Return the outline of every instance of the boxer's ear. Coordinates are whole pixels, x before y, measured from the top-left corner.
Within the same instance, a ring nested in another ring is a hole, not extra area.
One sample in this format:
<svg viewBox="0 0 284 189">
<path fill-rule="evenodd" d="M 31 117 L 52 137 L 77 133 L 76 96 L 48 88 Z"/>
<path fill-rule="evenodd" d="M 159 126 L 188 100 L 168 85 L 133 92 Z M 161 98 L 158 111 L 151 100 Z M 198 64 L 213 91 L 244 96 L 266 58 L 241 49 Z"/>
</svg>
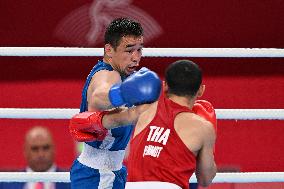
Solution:
<svg viewBox="0 0 284 189">
<path fill-rule="evenodd" d="M 168 92 L 168 86 L 166 82 L 167 81 L 163 81 L 163 92 L 166 93 Z"/>
<path fill-rule="evenodd" d="M 200 97 L 204 94 L 205 90 L 205 85 L 201 84 L 203 85 L 200 85 L 199 90 L 197 92 L 197 97 Z"/>
<path fill-rule="evenodd" d="M 113 47 L 109 44 L 105 44 L 104 51 L 105 55 L 110 58 L 112 58 L 113 52 L 114 51 Z"/>
</svg>

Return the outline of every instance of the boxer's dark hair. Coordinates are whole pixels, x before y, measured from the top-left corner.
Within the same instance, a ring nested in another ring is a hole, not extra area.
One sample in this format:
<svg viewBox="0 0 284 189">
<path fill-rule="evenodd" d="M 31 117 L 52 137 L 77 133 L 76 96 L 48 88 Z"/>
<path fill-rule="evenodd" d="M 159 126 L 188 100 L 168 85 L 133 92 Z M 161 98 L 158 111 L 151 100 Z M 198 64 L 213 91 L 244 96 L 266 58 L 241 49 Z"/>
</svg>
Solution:
<svg viewBox="0 0 284 189">
<path fill-rule="evenodd" d="M 191 61 L 187 60 L 179 60 L 169 65 L 166 70 L 165 77 L 166 82 L 168 86 L 168 91 L 170 94 L 174 94 L 180 96 L 195 96 L 200 87 L 200 86 L 202 82 L 202 72 L 198 65 Z"/>
<path fill-rule="evenodd" d="M 110 23 L 106 30 L 104 38 L 104 42 L 105 44 L 109 44 L 115 49 L 118 47 L 122 37 L 128 36 L 132 36 L 137 37 L 143 36 L 143 29 L 140 23 L 134 20 L 132 20 L 128 18 L 117 18 Z"/>
</svg>

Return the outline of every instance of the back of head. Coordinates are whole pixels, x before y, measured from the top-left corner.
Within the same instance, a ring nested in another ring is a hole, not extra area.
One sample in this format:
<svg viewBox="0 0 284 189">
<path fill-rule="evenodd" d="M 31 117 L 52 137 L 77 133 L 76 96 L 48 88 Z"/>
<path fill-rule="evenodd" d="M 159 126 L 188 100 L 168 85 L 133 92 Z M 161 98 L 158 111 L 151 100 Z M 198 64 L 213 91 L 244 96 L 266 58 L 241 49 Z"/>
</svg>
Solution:
<svg viewBox="0 0 284 189">
<path fill-rule="evenodd" d="M 187 60 L 178 60 L 167 67 L 165 75 L 166 82 L 168 86 L 168 93 L 173 94 L 179 96 L 187 96 L 194 97 L 197 93 L 199 89 L 202 82 L 202 72 L 198 65 L 191 61 Z"/>
<path fill-rule="evenodd" d="M 138 37 L 143 36 L 143 29 L 140 23 L 136 21 L 132 20 L 128 18 L 117 18 L 111 22 L 107 28 L 105 33 L 104 40 L 105 44 L 110 44 L 115 50 L 118 45 L 122 37 L 127 36 L 131 36 Z"/>
</svg>

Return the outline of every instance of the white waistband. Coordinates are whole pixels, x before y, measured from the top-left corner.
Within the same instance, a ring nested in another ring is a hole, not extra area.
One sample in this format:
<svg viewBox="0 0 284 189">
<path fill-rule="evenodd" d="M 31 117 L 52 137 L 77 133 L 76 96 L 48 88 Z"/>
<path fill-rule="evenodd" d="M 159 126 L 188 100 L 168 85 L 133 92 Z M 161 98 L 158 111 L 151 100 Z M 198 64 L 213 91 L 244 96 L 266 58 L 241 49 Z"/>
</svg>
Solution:
<svg viewBox="0 0 284 189">
<path fill-rule="evenodd" d="M 84 147 L 82 152 L 78 158 L 78 161 L 84 165 L 96 169 L 106 169 L 114 171 L 119 170 L 122 168 L 122 163 L 124 158 L 125 152 L 125 150 L 113 151 L 102 149 L 93 148 L 93 147 L 85 143 L 84 142 Z"/>
</svg>

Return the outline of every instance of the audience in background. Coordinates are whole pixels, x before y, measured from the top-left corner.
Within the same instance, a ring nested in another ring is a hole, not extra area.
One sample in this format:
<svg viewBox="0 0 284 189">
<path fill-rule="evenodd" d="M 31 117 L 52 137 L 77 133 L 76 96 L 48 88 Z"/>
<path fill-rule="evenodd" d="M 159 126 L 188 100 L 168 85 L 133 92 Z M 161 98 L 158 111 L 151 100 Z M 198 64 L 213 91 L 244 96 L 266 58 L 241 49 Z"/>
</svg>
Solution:
<svg viewBox="0 0 284 189">
<path fill-rule="evenodd" d="M 47 128 L 38 126 L 32 128 L 27 132 L 25 136 L 24 147 L 24 154 L 27 164 L 26 169 L 20 171 L 33 172 L 59 172 L 64 171 L 56 166 L 54 161 L 55 153 L 55 146 L 51 132 Z M 49 183 L 51 182 L 44 183 L 38 182 L 40 183 L 30 182 L 26 183 L 20 182 L 6 182 L 4 183 L 0 183 L 0 189 L 70 189 L 70 183 Z"/>
</svg>

